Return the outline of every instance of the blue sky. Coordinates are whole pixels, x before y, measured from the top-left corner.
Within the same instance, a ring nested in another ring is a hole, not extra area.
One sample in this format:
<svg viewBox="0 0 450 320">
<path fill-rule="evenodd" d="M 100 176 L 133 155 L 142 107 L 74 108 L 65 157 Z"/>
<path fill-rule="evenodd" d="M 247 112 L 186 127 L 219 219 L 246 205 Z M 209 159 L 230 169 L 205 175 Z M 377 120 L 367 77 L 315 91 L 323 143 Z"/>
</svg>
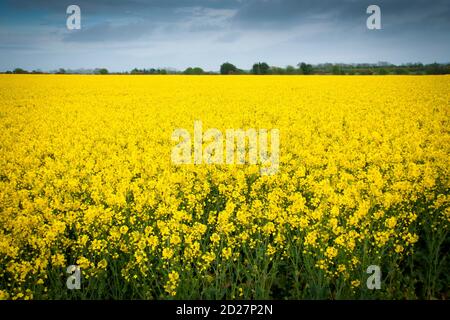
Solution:
<svg viewBox="0 0 450 320">
<path fill-rule="evenodd" d="M 218 70 L 221 63 L 229 61 L 244 69 L 249 69 L 254 62 L 263 61 L 279 66 L 294 65 L 302 61 L 310 63 L 333 62 L 351 63 L 387 61 L 392 63 L 423 62 L 450 62 L 450 0 L 383 0 L 379 1 L 350 0 L 146 0 L 121 1 L 106 0 L 0 0 L 0 70 L 4 71 L 19 67 L 27 69 L 53 70 L 59 68 L 86 68 L 105 67 L 112 71 L 125 71 L 133 68 L 170 67 L 182 70 L 189 66 L 199 66 L 207 70 Z M 380 5 L 382 16 L 382 30 L 370 30 L 366 29 L 367 7 L 371 4 Z M 66 30 L 66 7 L 76 3 L 81 9 L 81 30 Z"/>
</svg>

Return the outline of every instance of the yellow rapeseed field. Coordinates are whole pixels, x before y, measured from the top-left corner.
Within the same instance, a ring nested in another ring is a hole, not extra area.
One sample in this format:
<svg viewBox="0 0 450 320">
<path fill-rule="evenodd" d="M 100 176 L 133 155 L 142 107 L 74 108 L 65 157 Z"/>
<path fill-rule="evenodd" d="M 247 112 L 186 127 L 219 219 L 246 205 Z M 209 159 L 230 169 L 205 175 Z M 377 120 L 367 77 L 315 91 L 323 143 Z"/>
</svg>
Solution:
<svg viewBox="0 0 450 320">
<path fill-rule="evenodd" d="M 265 298 L 447 298 L 449 284 L 447 251 L 449 226 L 450 76 L 116 76 L 0 75 L 0 299 L 112 298 L 168 299 L 177 298 L 246 299 Z M 195 120 L 201 120 L 204 128 L 249 128 L 280 129 L 280 164 L 275 175 L 261 175 L 257 165 L 176 165 L 171 162 L 172 132 L 179 127 L 192 130 Z M 367 267 L 378 264 L 383 272 L 381 290 L 369 290 L 366 285 Z M 82 275 L 81 290 L 67 290 L 68 265 L 79 265 Z"/>
</svg>

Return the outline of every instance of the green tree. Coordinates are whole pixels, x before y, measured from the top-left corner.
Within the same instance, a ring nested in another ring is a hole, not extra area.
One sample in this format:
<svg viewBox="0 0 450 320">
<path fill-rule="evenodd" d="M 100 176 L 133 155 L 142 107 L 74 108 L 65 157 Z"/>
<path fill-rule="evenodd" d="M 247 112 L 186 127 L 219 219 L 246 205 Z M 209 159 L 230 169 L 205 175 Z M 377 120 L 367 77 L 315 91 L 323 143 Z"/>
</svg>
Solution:
<svg viewBox="0 0 450 320">
<path fill-rule="evenodd" d="M 193 68 L 193 70 L 194 74 L 199 75 L 203 74 L 205 73 L 203 69 L 199 67 L 197 67 Z"/>
<path fill-rule="evenodd" d="M 444 66 L 441 65 L 437 63 L 433 63 L 425 66 L 425 73 L 431 75 L 447 74 L 445 69 Z"/>
<path fill-rule="evenodd" d="M 252 68 L 251 72 L 253 73 L 251 74 L 257 75 L 261 74 L 259 66 L 259 63 L 255 63 Z"/>
<path fill-rule="evenodd" d="M 224 63 L 223 63 L 220 68 L 220 72 L 222 75 L 235 74 L 239 71 L 238 70 L 236 66 L 228 62 Z"/>
<path fill-rule="evenodd" d="M 313 72 L 313 68 L 311 64 L 307 64 L 303 62 L 301 63 L 299 63 L 298 66 L 300 70 L 301 74 L 308 75 L 312 74 Z"/>
<path fill-rule="evenodd" d="M 340 75 L 342 74 L 342 70 L 340 66 L 338 65 L 333 65 L 332 70 L 332 74 L 335 75 Z"/>
<path fill-rule="evenodd" d="M 13 71 L 14 74 L 26 74 L 29 72 L 21 68 L 15 68 Z"/>
<path fill-rule="evenodd" d="M 135 68 L 133 69 L 132 69 L 130 73 L 133 74 L 141 74 L 142 73 L 139 69 Z"/>
<path fill-rule="evenodd" d="M 395 74 L 400 75 L 404 75 L 410 73 L 404 68 L 396 68 L 395 70 Z"/>
<path fill-rule="evenodd" d="M 187 75 L 192 75 L 193 73 L 193 68 L 191 67 L 189 67 L 185 69 L 183 73 Z"/>
<path fill-rule="evenodd" d="M 183 73 L 187 75 L 200 75 L 204 74 L 204 70 L 202 68 L 198 67 L 193 67 L 195 68 L 189 67 L 183 72 Z"/>
<path fill-rule="evenodd" d="M 252 68 L 252 73 L 255 74 L 259 75 L 262 74 L 262 75 L 270 73 L 269 72 L 270 68 L 268 64 L 264 62 L 258 62 L 260 63 L 255 63 Z"/>
<path fill-rule="evenodd" d="M 269 70 L 268 73 L 269 74 L 282 75 L 286 74 L 286 70 L 284 68 L 272 66 Z"/>
<path fill-rule="evenodd" d="M 96 70 L 98 72 L 95 72 L 101 75 L 105 75 L 109 73 L 107 69 L 105 68 L 101 68 Z"/>
<path fill-rule="evenodd" d="M 292 75 L 296 73 L 296 69 L 293 66 L 289 65 L 286 68 L 286 74 L 291 75 Z"/>
</svg>

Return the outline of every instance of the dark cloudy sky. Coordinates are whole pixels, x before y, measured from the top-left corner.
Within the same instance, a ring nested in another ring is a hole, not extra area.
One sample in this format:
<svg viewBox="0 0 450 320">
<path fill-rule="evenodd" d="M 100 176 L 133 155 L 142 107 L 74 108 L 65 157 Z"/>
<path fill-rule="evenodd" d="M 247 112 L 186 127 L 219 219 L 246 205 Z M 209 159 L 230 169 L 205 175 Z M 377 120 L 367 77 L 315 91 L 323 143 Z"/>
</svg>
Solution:
<svg viewBox="0 0 450 320">
<path fill-rule="evenodd" d="M 331 62 L 369 62 L 388 61 L 392 63 L 423 62 L 450 62 L 450 0 L 174 0 L 5 0 L 0 0 L 0 71 L 20 67 L 28 69 L 85 68 L 105 67 L 113 71 L 129 70 L 135 67 L 170 67 L 181 69 L 191 66 L 199 66 L 207 70 L 217 70 L 222 62 L 229 61 L 244 69 L 248 69 L 256 60 L 279 66 L 294 65 L 301 61 L 310 63 Z M 367 7 L 371 4 L 380 5 L 382 16 L 382 30 L 370 30 L 366 29 Z M 81 7 L 81 30 L 66 30 L 66 9 L 71 3 Z"/>
</svg>

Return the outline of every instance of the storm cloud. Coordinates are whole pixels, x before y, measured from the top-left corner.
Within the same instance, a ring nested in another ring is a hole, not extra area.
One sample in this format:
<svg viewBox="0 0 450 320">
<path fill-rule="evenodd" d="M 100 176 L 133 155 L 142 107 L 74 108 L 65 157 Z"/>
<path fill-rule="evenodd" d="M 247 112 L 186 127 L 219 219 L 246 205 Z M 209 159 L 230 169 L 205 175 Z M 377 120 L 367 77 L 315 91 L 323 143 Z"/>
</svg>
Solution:
<svg viewBox="0 0 450 320">
<path fill-rule="evenodd" d="M 31 69 L 81 68 L 106 67 L 111 70 L 120 71 L 138 67 L 171 67 L 183 69 L 189 66 L 199 66 L 209 70 L 217 70 L 221 62 L 230 61 L 242 68 L 249 68 L 254 61 L 266 61 L 272 65 L 284 66 L 304 61 L 311 63 L 328 62 L 367 62 L 388 61 L 394 63 L 417 62 L 448 62 L 450 58 L 450 1 L 400 0 L 359 1 L 351 0 L 152 0 L 115 1 L 101 0 L 78 0 L 73 1 L 57 0 L 17 0 L 0 2 L 0 71 L 20 67 Z M 382 14 L 382 30 L 368 30 L 366 26 L 366 8 L 371 4 L 379 4 Z M 66 8 L 72 4 L 80 5 L 82 26 L 81 30 L 66 30 Z"/>
</svg>

